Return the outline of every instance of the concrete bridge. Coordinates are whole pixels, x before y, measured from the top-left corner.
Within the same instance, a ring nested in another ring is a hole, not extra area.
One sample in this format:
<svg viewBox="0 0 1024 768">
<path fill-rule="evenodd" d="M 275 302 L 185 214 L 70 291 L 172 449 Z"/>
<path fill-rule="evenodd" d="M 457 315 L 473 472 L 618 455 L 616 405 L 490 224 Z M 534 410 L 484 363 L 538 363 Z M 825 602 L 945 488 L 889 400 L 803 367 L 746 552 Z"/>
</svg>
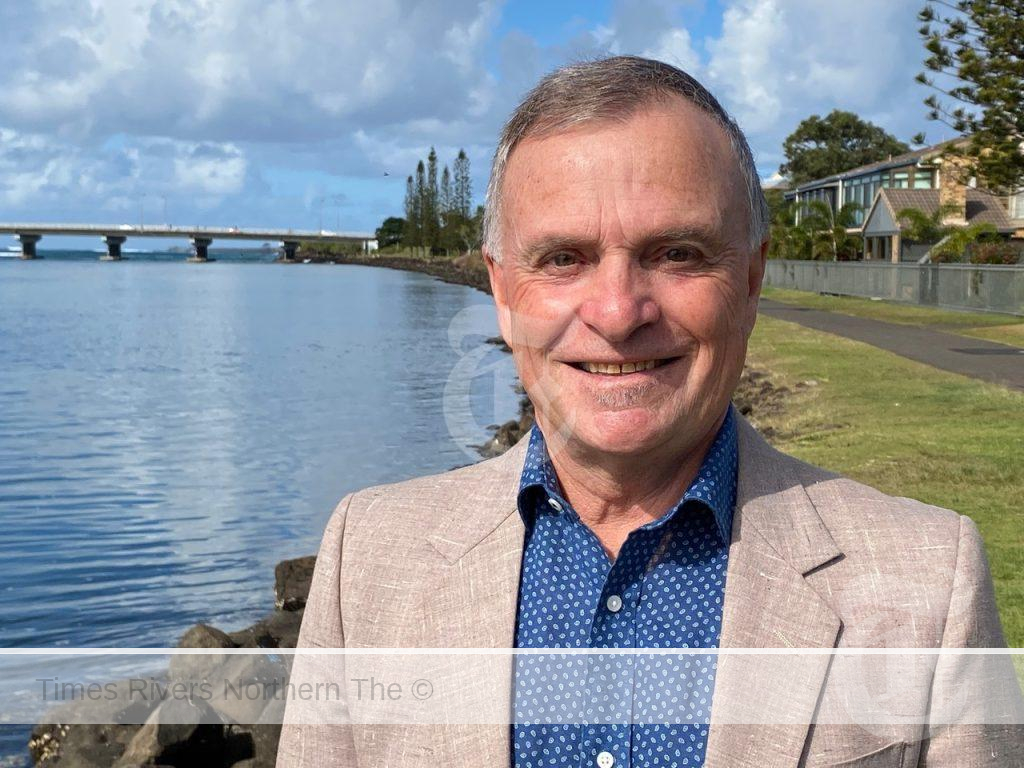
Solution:
<svg viewBox="0 0 1024 768">
<path fill-rule="evenodd" d="M 208 248 L 214 239 L 273 241 L 281 242 L 284 261 L 294 261 L 297 248 L 302 242 L 359 244 L 365 252 L 376 247 L 375 234 L 369 233 L 267 229 L 251 229 L 157 225 L 127 225 L 55 224 L 29 223 L 0 223 L 0 234 L 9 234 L 18 237 L 22 247 L 21 259 L 36 259 L 36 245 L 46 235 L 92 235 L 102 238 L 107 247 L 107 253 L 101 256 L 102 261 L 120 261 L 122 244 L 130 237 L 187 238 L 193 243 L 193 255 L 186 260 L 199 264 L 208 261 Z"/>
</svg>

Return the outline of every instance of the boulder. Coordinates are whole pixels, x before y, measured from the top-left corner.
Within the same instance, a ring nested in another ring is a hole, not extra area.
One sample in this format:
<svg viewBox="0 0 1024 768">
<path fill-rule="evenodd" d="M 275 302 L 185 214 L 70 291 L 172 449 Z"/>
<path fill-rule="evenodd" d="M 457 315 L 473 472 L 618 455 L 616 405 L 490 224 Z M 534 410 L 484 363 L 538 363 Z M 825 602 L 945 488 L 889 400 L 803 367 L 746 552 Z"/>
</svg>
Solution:
<svg viewBox="0 0 1024 768">
<path fill-rule="evenodd" d="M 200 681 L 209 678 L 218 667 L 231 657 L 226 654 L 214 654 L 176 654 L 171 657 L 168 667 L 168 676 L 173 681 Z M 226 649 L 239 647 L 227 634 L 216 628 L 205 624 L 197 624 L 184 633 L 178 643 L 178 648 L 215 649 Z"/>
<path fill-rule="evenodd" d="M 223 765 L 226 757 L 227 745 L 225 726 L 217 712 L 199 698 L 182 699 L 172 698 L 163 702 L 151 715 L 130 741 L 119 759 L 113 764 L 114 768 L 131 768 L 135 766 L 167 765 L 172 766 Z"/>
<path fill-rule="evenodd" d="M 292 648 L 296 646 L 304 609 L 285 611 L 281 610 L 273 612 L 251 626 L 239 631 L 230 634 L 230 638 L 238 647 L 249 648 Z"/>
<path fill-rule="evenodd" d="M 34 727 L 28 745 L 30 754 L 36 766 L 59 766 L 63 768 L 108 768 L 122 755 L 127 745 L 160 702 L 131 692 L 132 679 L 113 682 L 115 695 L 95 700 L 69 702 L 47 711 L 44 721 Z"/>
<path fill-rule="evenodd" d="M 275 568 L 275 607 L 280 610 L 293 611 L 304 607 L 308 596 L 316 560 L 316 556 L 308 556 L 280 562 Z"/>
</svg>

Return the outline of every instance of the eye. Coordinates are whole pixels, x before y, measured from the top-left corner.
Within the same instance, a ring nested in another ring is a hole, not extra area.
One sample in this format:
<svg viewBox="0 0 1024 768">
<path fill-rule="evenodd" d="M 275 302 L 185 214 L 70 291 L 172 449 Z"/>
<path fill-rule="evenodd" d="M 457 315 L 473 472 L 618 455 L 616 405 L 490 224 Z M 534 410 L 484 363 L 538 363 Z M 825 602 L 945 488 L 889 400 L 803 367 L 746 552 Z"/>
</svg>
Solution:
<svg viewBox="0 0 1024 768">
<path fill-rule="evenodd" d="M 664 249 L 662 253 L 664 258 L 668 261 L 679 263 L 693 262 L 700 258 L 700 253 L 697 249 L 687 246 L 671 246 Z"/>
<path fill-rule="evenodd" d="M 568 251 L 560 251 L 552 254 L 548 259 L 548 264 L 555 267 L 562 268 L 570 267 L 576 264 L 578 260 L 577 256 L 573 253 Z"/>
</svg>

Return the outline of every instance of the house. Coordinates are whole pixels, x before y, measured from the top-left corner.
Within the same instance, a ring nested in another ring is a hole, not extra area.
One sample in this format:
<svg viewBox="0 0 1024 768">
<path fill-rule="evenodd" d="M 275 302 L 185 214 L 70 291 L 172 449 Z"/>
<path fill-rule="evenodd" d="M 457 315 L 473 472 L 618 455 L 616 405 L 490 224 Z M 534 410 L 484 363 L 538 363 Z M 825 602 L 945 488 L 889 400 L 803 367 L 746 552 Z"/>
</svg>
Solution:
<svg viewBox="0 0 1024 768">
<path fill-rule="evenodd" d="M 943 224 L 964 225 L 987 223 L 993 225 L 1000 234 L 1011 237 L 1024 228 L 1024 222 L 1013 222 L 1004 203 L 1000 198 L 978 189 L 959 186 L 957 199 L 943 201 L 941 189 L 881 189 L 868 212 L 862 230 L 865 260 L 882 260 L 894 262 L 915 262 L 926 255 L 935 243 L 912 243 L 902 238 L 903 223 L 896 218 L 900 210 L 914 208 L 931 217 L 945 204 L 957 205 L 957 209 L 943 220 Z"/>
<path fill-rule="evenodd" d="M 848 203 L 856 203 L 861 207 L 854 216 L 855 225 L 847 231 L 864 237 L 864 259 L 910 260 L 921 248 L 909 248 L 900 238 L 901 223 L 896 220 L 896 213 L 903 208 L 916 207 L 929 214 L 946 204 L 957 206 L 957 211 L 949 216 L 947 223 L 965 224 L 988 220 L 1000 231 L 1010 236 L 1024 238 L 1024 189 L 1012 196 L 999 198 L 962 184 L 950 167 L 956 160 L 942 155 L 951 142 L 943 142 L 796 186 L 785 194 L 785 199 L 796 203 L 796 220 L 798 224 L 808 201 L 824 200 L 835 213 Z"/>
</svg>

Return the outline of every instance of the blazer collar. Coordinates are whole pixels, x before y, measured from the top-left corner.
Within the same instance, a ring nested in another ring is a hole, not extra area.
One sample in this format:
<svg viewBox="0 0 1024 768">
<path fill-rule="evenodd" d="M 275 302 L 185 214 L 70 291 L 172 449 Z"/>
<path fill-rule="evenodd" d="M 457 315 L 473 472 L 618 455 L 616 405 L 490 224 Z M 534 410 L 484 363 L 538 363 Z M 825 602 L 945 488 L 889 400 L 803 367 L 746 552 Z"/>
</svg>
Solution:
<svg viewBox="0 0 1024 768">
<path fill-rule="evenodd" d="M 736 419 L 739 459 L 733 542 L 740 540 L 740 524 L 756 529 L 770 547 L 797 572 L 804 575 L 842 555 L 806 493 L 797 469 L 800 463 L 770 447 L 745 419 L 737 414 Z M 466 482 L 461 484 L 459 497 L 442 509 L 428 541 L 450 563 L 454 563 L 499 529 L 509 516 L 517 513 L 517 492 L 529 441 L 529 433 L 501 456 L 466 469 Z"/>
</svg>

